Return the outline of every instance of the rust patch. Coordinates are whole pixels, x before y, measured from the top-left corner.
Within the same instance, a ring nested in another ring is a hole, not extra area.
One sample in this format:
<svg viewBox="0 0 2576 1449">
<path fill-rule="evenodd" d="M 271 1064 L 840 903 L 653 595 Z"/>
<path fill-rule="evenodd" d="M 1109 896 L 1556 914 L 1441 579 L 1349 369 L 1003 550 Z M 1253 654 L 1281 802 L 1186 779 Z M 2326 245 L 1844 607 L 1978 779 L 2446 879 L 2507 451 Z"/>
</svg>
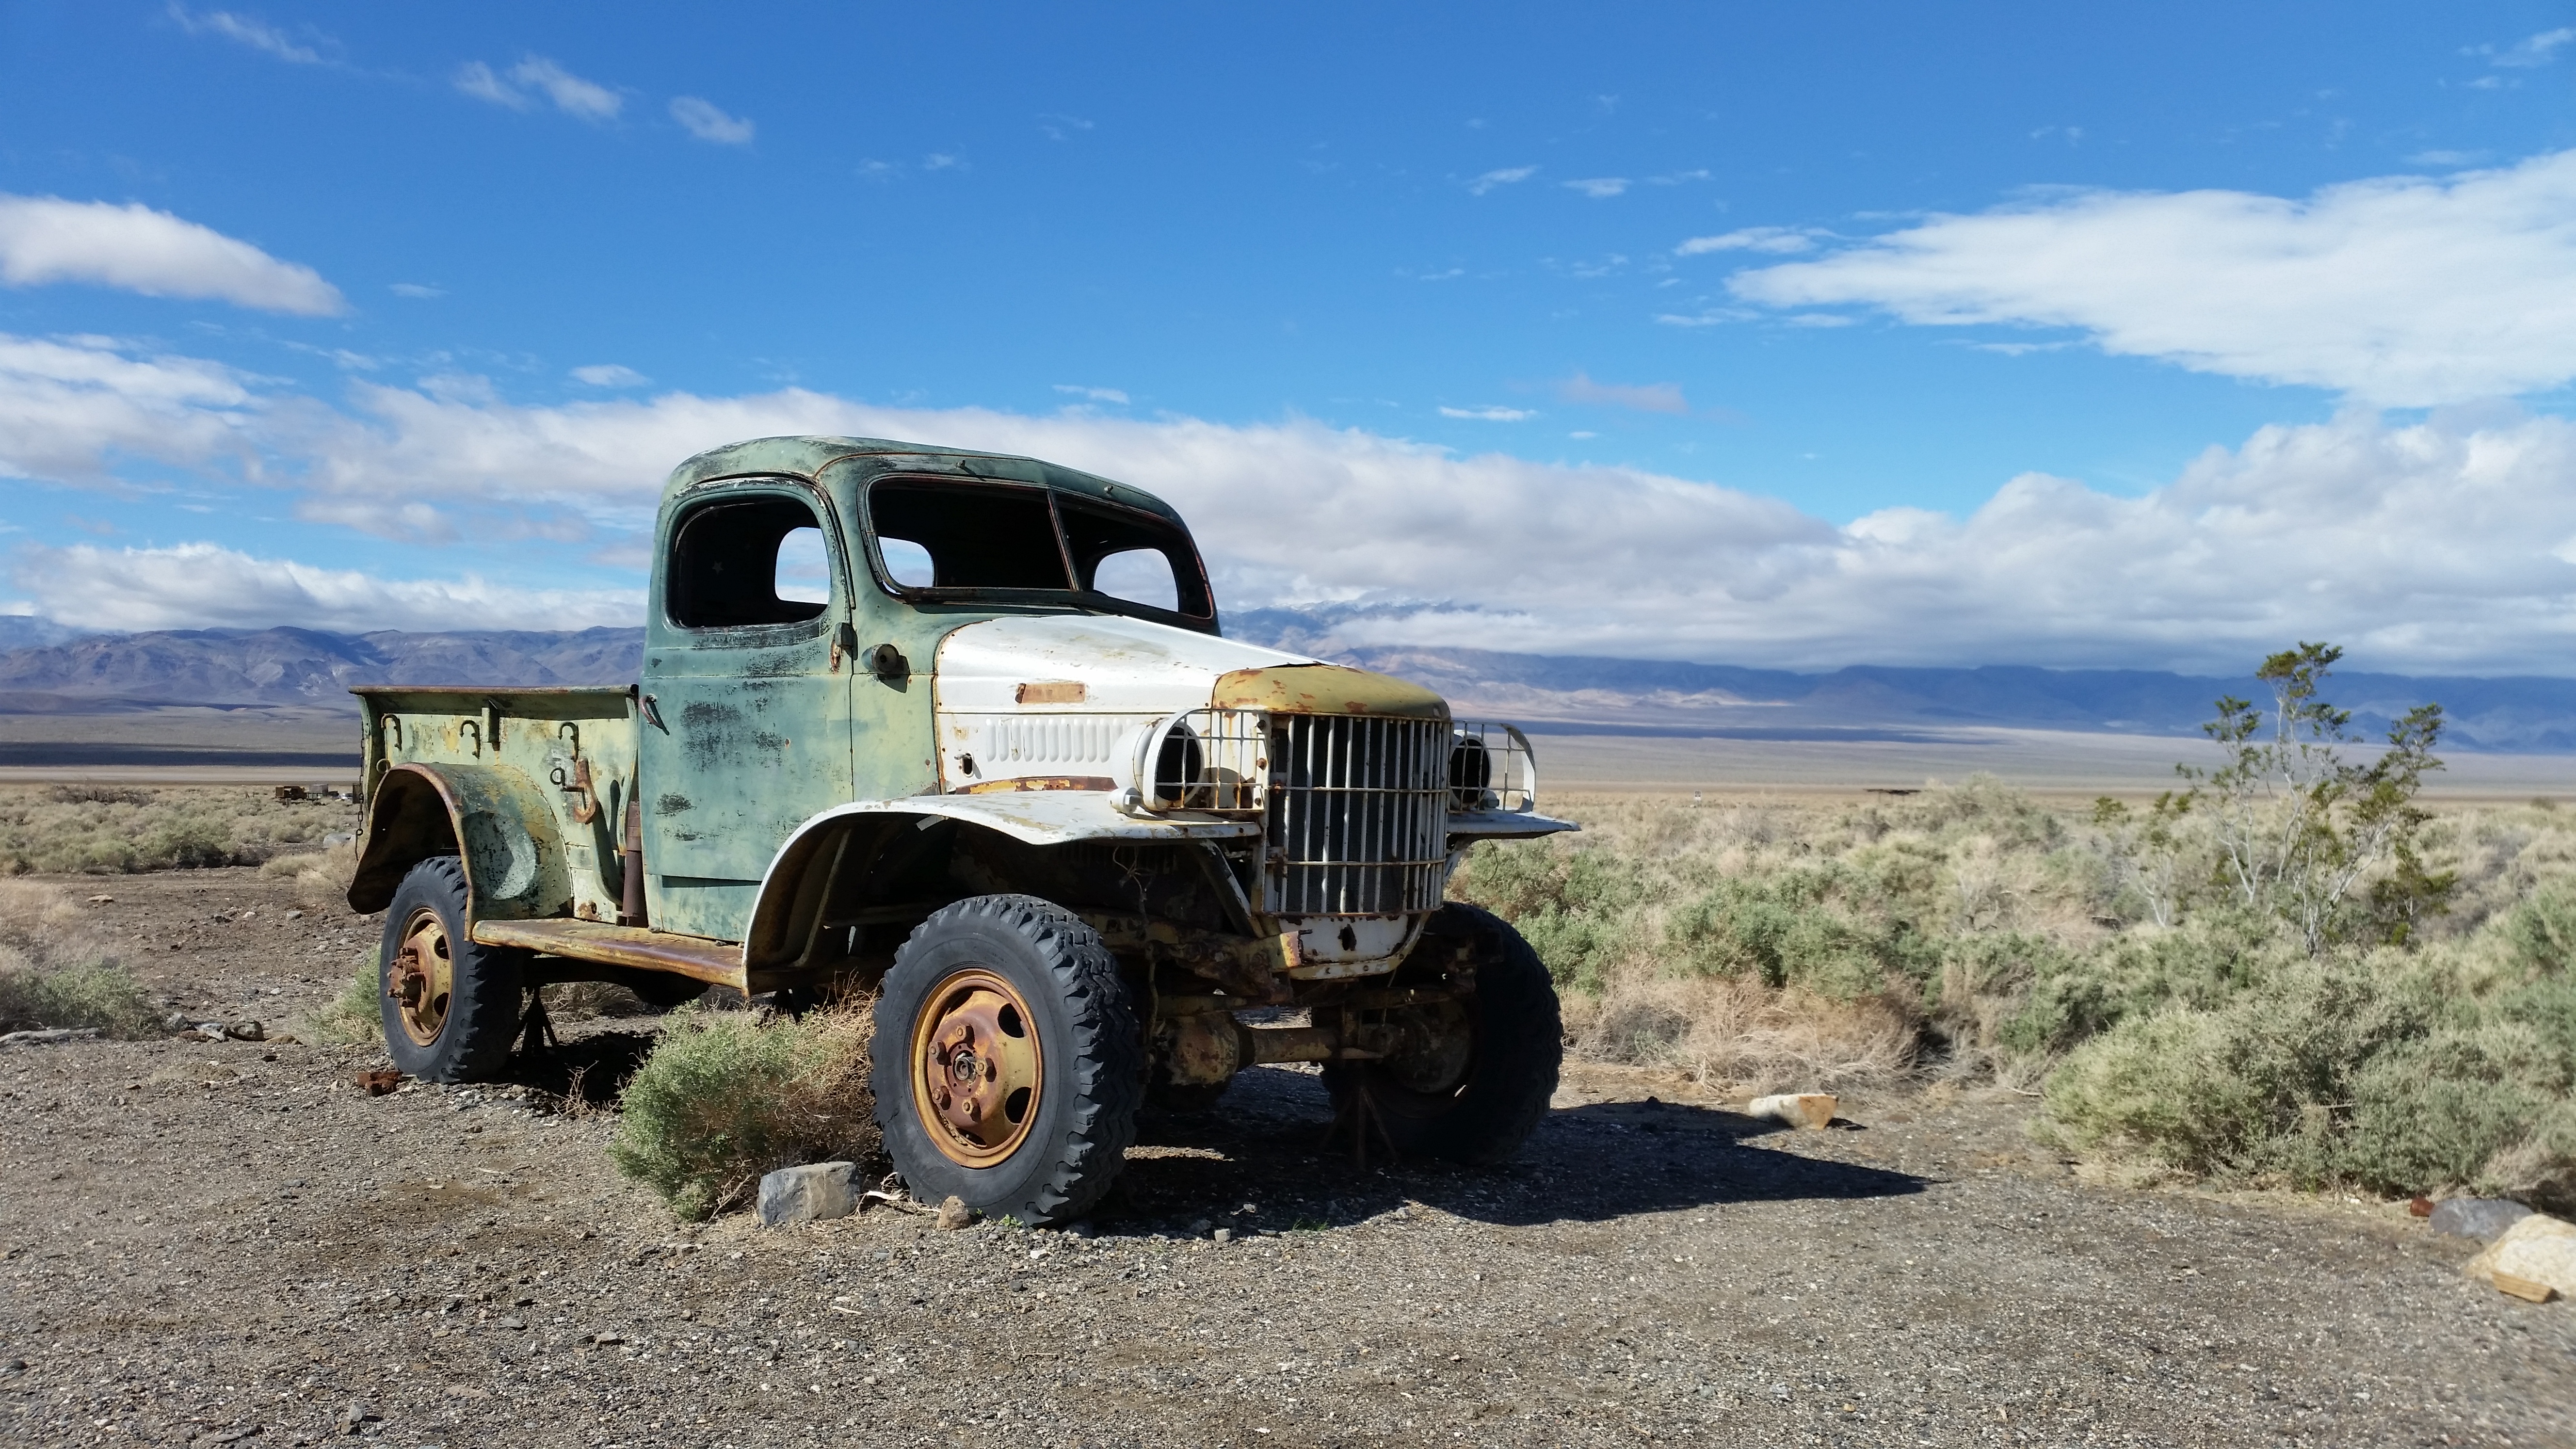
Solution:
<svg viewBox="0 0 2576 1449">
<path fill-rule="evenodd" d="M 1286 714 L 1343 714 L 1448 720 L 1448 704 L 1436 693 L 1404 680 L 1344 666 L 1316 664 L 1260 667 L 1232 671 L 1217 679 L 1210 701 L 1215 708 L 1253 709 Z"/>
<path fill-rule="evenodd" d="M 949 793 L 972 795 L 1044 791 L 1114 791 L 1117 787 L 1116 781 L 1108 777 L 1092 776 L 1068 776 L 1064 777 L 1023 777 L 979 782 L 956 789 Z"/>
<path fill-rule="evenodd" d="M 1018 704 L 1079 704 L 1087 701 L 1087 685 L 1081 681 L 1039 681 L 1021 683 L 1016 688 L 1015 699 Z"/>
</svg>

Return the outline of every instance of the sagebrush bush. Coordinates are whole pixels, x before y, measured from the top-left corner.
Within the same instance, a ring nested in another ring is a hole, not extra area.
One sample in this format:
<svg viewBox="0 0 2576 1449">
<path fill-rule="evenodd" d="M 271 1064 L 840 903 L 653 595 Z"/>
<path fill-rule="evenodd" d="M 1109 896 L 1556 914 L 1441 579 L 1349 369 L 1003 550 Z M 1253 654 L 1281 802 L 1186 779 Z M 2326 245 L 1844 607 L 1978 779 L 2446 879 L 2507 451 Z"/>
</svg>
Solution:
<svg viewBox="0 0 2576 1449">
<path fill-rule="evenodd" d="M 2460 809 L 2437 816 L 2420 832 L 2420 870 L 2455 874 L 2459 885 L 2394 946 L 2341 945 L 2317 955 L 2273 914 L 2229 899 L 2206 822 L 2168 816 L 2154 839 L 2133 814 L 2050 810 L 1988 780 L 1896 800 L 1844 805 L 1762 801 L 1693 806 L 1667 797 L 1576 797 L 1551 804 L 1586 827 L 1580 836 L 1477 848 L 1453 890 L 1511 920 L 1538 950 L 1563 994 L 1570 1048 L 1582 1058 L 1681 1068 L 1706 1082 L 1750 1090 L 1867 1086 L 1935 1074 L 2045 1084 L 2044 1130 L 2076 1151 L 2231 1179 L 2407 1192 L 2472 1188 L 2576 1206 L 2576 817 L 2544 806 Z"/>
<path fill-rule="evenodd" d="M 763 1019 L 753 1012 L 690 1006 L 670 1014 L 659 1039 L 620 1096 L 621 1120 L 610 1152 L 620 1170 L 652 1187 L 684 1218 L 701 1218 L 747 1200 L 762 1175 L 781 1167 L 819 1160 L 869 1160 L 879 1149 L 868 1079 L 872 1014 L 866 1002 L 836 1004 L 795 1018 Z"/>
<path fill-rule="evenodd" d="M 58 786 L 43 790 L 0 788 L 0 875 L 35 873 L 117 873 L 255 864 L 300 848 L 311 851 L 326 834 L 355 829 L 356 806 L 336 801 L 278 802 L 270 790 L 234 787 L 127 787 Z"/>
<path fill-rule="evenodd" d="M 357 954 L 339 993 L 321 1007 L 303 1016 L 296 1025 L 296 1034 L 306 1040 L 325 1045 L 353 1045 L 381 1040 L 383 988 L 379 946 L 369 946 Z"/>
<path fill-rule="evenodd" d="M 95 1028 L 112 1037 L 138 1038 L 159 1034 L 157 1013 L 111 947 L 92 928 L 83 906 L 66 891 L 32 882 L 0 881 L 0 1032 L 47 1028 Z"/>
</svg>

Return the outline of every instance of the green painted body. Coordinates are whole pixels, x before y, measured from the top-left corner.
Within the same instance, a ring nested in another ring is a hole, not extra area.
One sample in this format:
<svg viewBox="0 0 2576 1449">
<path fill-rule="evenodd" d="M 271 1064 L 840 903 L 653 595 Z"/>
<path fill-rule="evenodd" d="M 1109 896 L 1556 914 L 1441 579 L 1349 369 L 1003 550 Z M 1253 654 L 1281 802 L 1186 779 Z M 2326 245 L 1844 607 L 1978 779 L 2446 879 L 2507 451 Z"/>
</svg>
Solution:
<svg viewBox="0 0 2576 1449">
<path fill-rule="evenodd" d="M 930 665 L 949 631 L 1009 613 L 1066 612 L 1060 607 L 953 606 L 904 600 L 885 588 L 864 515 L 866 483 L 885 474 L 1018 481 L 1180 520 L 1169 506 L 1136 488 L 1036 460 L 940 450 L 882 440 L 808 437 L 755 440 L 693 457 L 671 475 L 659 512 L 641 681 L 635 690 L 361 689 L 367 727 L 365 778 L 372 798 L 399 766 L 426 769 L 445 795 L 501 798 L 463 826 L 469 873 L 487 843 L 508 866 L 483 868 L 474 883 L 477 915 L 499 919 L 570 915 L 601 921 L 619 920 L 619 835 L 627 802 L 640 792 L 647 917 L 655 930 L 730 942 L 745 937 L 765 871 L 781 844 L 813 814 L 856 799 L 895 799 L 937 789 L 937 749 Z M 675 523 L 709 500 L 797 497 L 823 520 L 832 599 L 808 622 L 683 630 L 665 609 Z M 380 910 L 393 885 L 365 862 L 393 858 L 386 810 L 372 809 L 353 906 Z M 598 810 L 587 823 L 572 818 L 584 797 L 566 788 L 575 759 L 586 764 Z M 889 645 L 917 670 L 874 673 L 860 660 Z"/>
</svg>

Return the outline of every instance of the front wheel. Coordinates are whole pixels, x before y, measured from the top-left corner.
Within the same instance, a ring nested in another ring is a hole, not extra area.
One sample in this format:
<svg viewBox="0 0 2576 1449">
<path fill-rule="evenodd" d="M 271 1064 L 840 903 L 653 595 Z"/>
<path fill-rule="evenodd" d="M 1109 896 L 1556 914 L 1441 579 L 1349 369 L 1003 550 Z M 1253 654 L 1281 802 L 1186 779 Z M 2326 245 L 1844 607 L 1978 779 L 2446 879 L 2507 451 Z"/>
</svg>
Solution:
<svg viewBox="0 0 2576 1449">
<path fill-rule="evenodd" d="M 1114 959 L 1091 926 L 1057 905 L 1028 895 L 994 895 L 959 902 L 932 914 L 907 940 L 881 985 L 872 1040 L 872 1087 L 886 1150 L 915 1197 L 934 1203 L 952 1195 L 979 1212 L 1035 1225 L 1078 1217 L 1108 1189 L 1132 1140 L 1144 1080 L 1140 1032 Z"/>
<path fill-rule="evenodd" d="M 1545 1113 L 1558 1081 L 1562 1055 L 1561 1016 L 1552 981 L 1534 951 L 1512 926 L 1478 907 L 1451 902 L 1436 913 L 1396 981 L 1404 986 L 1468 988 L 1448 1001 L 1360 1014 L 1360 1026 L 1393 1047 L 1382 1059 L 1326 1064 L 1323 1074 L 1337 1113 L 1355 1131 L 1384 1138 L 1399 1153 L 1480 1165 L 1505 1161 L 1515 1154 Z"/>
</svg>

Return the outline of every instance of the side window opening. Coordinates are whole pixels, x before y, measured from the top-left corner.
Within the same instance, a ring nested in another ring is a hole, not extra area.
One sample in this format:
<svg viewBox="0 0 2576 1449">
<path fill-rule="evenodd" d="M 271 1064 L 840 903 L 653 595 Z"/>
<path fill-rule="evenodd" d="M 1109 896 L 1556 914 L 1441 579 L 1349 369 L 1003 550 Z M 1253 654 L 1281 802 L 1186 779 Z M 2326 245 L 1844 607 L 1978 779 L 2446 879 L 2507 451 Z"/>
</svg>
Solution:
<svg viewBox="0 0 2576 1449">
<path fill-rule="evenodd" d="M 707 629 L 800 623 L 822 616 L 832 593 L 829 556 L 816 513 L 802 500 L 773 496 L 715 502 L 693 511 L 681 522 L 666 577 L 666 611 L 672 622 L 684 628 Z"/>
<path fill-rule="evenodd" d="M 890 571 L 904 587 L 965 588 L 1065 591 L 1070 587 L 1047 495 L 1038 488 L 893 479 L 874 484 L 869 495 L 870 520 Z M 908 567 L 917 575 L 926 560 L 929 580 L 920 584 L 903 576 Z"/>
<path fill-rule="evenodd" d="M 1194 549 L 1183 531 L 1151 515 L 1066 500 L 1060 506 L 1067 546 L 1081 588 L 1125 601 L 1196 618 L 1206 618 L 1213 612 Z"/>
<path fill-rule="evenodd" d="M 1132 549 L 1106 555 L 1097 561 L 1087 588 L 1118 599 L 1165 611 L 1178 612 L 1180 595 L 1173 563 L 1163 553 L 1150 549 Z"/>
</svg>

